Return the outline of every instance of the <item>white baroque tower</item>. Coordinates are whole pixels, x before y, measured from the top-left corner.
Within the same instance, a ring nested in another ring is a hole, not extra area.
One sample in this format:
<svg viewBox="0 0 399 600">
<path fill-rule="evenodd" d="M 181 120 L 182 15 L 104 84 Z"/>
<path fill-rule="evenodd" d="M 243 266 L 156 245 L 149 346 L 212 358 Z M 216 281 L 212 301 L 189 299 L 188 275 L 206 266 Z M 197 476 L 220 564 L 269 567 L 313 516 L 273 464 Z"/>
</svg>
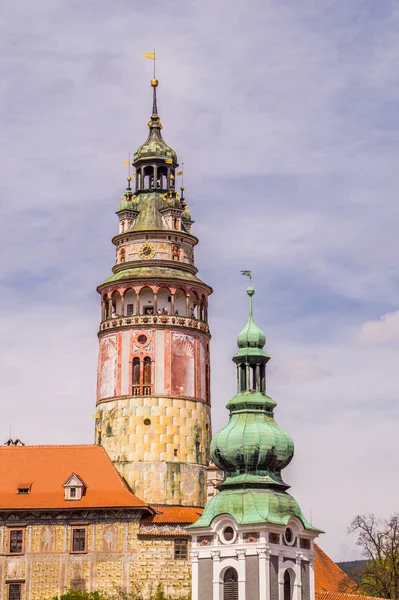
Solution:
<svg viewBox="0 0 399 600">
<path fill-rule="evenodd" d="M 133 190 L 129 176 L 127 189 L 118 212 L 119 232 L 112 240 L 116 248 L 116 260 L 111 277 L 98 287 L 102 308 L 100 323 L 96 427 L 96 442 L 104 447 L 115 465 L 137 496 L 149 503 L 200 506 L 206 503 L 206 468 L 208 464 L 211 430 L 210 405 L 210 370 L 208 312 L 208 297 L 213 290 L 198 278 L 194 260 L 194 248 L 199 241 L 191 233 L 192 220 L 184 196 L 184 187 L 180 188 L 181 195 L 175 189 L 177 154 L 164 141 L 161 134 L 162 126 L 158 115 L 156 91 L 159 82 L 153 78 L 153 107 L 147 140 L 135 153 L 133 163 L 135 170 Z"/>
</svg>

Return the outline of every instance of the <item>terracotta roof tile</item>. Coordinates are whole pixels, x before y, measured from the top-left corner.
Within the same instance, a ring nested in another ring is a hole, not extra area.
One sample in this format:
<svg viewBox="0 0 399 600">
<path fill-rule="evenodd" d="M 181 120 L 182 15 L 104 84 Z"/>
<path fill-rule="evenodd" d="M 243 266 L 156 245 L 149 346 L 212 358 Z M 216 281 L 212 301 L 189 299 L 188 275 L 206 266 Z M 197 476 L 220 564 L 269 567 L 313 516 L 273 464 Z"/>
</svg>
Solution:
<svg viewBox="0 0 399 600">
<path fill-rule="evenodd" d="M 144 507 L 149 506 L 134 495 L 120 476 L 104 449 L 95 445 L 73 445 L 69 446 L 0 446 L 0 509 L 57 509 L 62 508 L 75 509 L 91 507 Z M 87 485 L 86 494 L 78 501 L 65 500 L 63 484 L 72 473 L 77 474 Z M 26 486 L 31 485 L 30 494 L 17 494 L 17 488 L 21 486 L 22 481 Z"/>
<path fill-rule="evenodd" d="M 197 507 L 169 506 L 163 505 L 151 505 L 151 508 L 157 513 L 154 515 L 149 515 L 144 517 L 143 521 L 149 521 L 155 523 L 166 523 L 170 524 L 174 523 L 181 524 L 190 524 L 196 521 L 201 515 L 204 509 Z"/>
<path fill-rule="evenodd" d="M 351 581 L 350 578 L 340 569 L 336 563 L 323 552 L 319 546 L 315 544 L 314 546 L 315 556 L 315 590 L 317 591 L 340 592 L 343 581 L 346 580 L 350 585 Z"/>
<path fill-rule="evenodd" d="M 317 590 L 315 594 L 315 600 L 360 600 L 384 600 L 377 598 L 355 594 L 344 593 L 327 591 Z"/>
</svg>

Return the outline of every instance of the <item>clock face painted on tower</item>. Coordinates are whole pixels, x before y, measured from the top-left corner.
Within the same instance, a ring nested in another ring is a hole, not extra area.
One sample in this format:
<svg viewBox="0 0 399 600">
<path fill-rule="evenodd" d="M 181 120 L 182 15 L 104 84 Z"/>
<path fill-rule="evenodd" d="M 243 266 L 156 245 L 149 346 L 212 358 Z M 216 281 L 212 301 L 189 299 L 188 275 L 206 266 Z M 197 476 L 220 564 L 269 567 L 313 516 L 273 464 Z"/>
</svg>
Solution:
<svg viewBox="0 0 399 600">
<path fill-rule="evenodd" d="M 139 251 L 139 254 L 142 259 L 152 259 L 155 254 L 155 250 L 154 245 L 148 242 L 145 242 L 141 247 Z"/>
</svg>

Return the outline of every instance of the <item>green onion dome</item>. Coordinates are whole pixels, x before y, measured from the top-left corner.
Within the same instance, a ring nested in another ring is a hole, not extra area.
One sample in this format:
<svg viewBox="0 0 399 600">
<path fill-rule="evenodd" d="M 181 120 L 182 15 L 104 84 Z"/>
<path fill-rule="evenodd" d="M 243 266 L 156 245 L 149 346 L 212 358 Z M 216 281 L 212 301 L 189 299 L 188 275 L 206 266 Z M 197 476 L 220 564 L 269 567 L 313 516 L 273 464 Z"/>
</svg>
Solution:
<svg viewBox="0 0 399 600">
<path fill-rule="evenodd" d="M 273 401 L 265 396 L 263 403 L 255 404 L 261 394 L 250 392 L 246 394 L 238 394 L 228 406 L 231 410 L 230 419 L 227 425 L 214 436 L 211 445 L 211 460 L 227 474 L 222 485 L 223 489 L 227 487 L 244 485 L 288 488 L 281 478 L 281 472 L 292 460 L 294 453 L 294 447 L 293 440 L 287 432 L 277 425 L 272 414 Z"/>
<path fill-rule="evenodd" d="M 237 338 L 237 343 L 239 348 L 263 348 L 266 342 L 266 337 L 264 333 L 256 324 L 253 317 L 252 312 L 252 297 L 255 292 L 254 288 L 251 286 L 247 288 L 247 293 L 250 298 L 250 312 L 247 323 L 243 329 L 242 329 Z"/>
</svg>

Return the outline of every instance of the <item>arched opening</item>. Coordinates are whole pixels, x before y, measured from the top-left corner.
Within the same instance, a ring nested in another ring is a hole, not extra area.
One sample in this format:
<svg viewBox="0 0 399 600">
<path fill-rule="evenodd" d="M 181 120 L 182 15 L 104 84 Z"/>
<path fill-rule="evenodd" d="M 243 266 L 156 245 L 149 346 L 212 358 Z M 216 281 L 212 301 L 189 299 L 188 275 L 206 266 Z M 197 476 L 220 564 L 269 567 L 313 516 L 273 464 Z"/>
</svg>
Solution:
<svg viewBox="0 0 399 600">
<path fill-rule="evenodd" d="M 124 219 L 121 223 L 121 228 L 120 233 L 124 233 L 125 229 L 125 222 Z"/>
<path fill-rule="evenodd" d="M 157 295 L 157 313 L 159 316 L 171 314 L 171 305 L 172 299 L 170 289 L 163 287 L 158 290 Z"/>
<path fill-rule="evenodd" d="M 158 167 L 157 172 L 157 188 L 163 190 L 167 190 L 167 168 L 165 167 Z"/>
<path fill-rule="evenodd" d="M 177 289 L 175 294 L 174 309 L 174 314 L 177 316 L 186 316 L 186 296 L 183 290 L 179 289 Z"/>
<path fill-rule="evenodd" d="M 133 359 L 132 368 L 132 396 L 136 396 L 140 395 L 140 360 L 139 358 L 135 358 Z"/>
<path fill-rule="evenodd" d="M 177 217 L 173 217 L 173 228 L 174 230 L 178 230 L 180 229 L 179 224 L 179 218 Z"/>
<path fill-rule="evenodd" d="M 200 318 L 199 311 L 199 298 L 197 293 L 193 291 L 190 293 L 189 300 L 189 312 L 187 316 L 194 319 L 198 319 Z"/>
<path fill-rule="evenodd" d="M 263 394 L 267 393 L 266 392 L 266 372 L 265 365 L 263 364 L 261 365 L 260 366 L 260 392 Z"/>
<path fill-rule="evenodd" d="M 122 248 L 119 253 L 119 261 L 120 263 L 124 263 L 126 259 L 126 252 L 125 248 Z"/>
<path fill-rule="evenodd" d="M 239 368 L 240 370 L 240 391 L 242 392 L 246 391 L 247 388 L 246 383 L 246 366 L 245 364 L 241 364 Z"/>
<path fill-rule="evenodd" d="M 143 171 L 144 178 L 143 185 L 143 189 L 145 190 L 149 190 L 154 188 L 154 170 L 153 166 L 146 166 Z"/>
<path fill-rule="evenodd" d="M 250 365 L 251 372 L 250 370 L 251 376 L 251 385 L 250 389 L 252 390 L 256 390 L 257 380 L 257 372 L 256 365 Z"/>
<path fill-rule="evenodd" d="M 143 380 L 143 394 L 146 395 L 150 395 L 151 393 L 151 358 L 149 357 L 145 357 L 144 359 Z"/>
<path fill-rule="evenodd" d="M 119 291 L 115 291 L 112 295 L 112 303 L 111 314 L 107 317 L 109 318 L 113 318 L 121 315 L 121 303 L 122 305 L 121 297 Z"/>
<path fill-rule="evenodd" d="M 136 305 L 137 301 L 137 296 L 134 290 L 129 288 L 125 293 L 124 298 L 124 315 L 128 316 L 132 316 L 136 314 L 137 314 L 137 309 Z"/>
<path fill-rule="evenodd" d="M 137 170 L 136 173 L 136 191 L 138 191 L 141 187 L 141 171 Z"/>
<path fill-rule="evenodd" d="M 140 290 L 140 309 L 139 313 L 143 315 L 154 315 L 154 294 L 151 288 L 145 287 Z"/>
<path fill-rule="evenodd" d="M 234 568 L 230 567 L 225 571 L 223 579 L 223 600 L 238 600 L 238 573 Z"/>
<path fill-rule="evenodd" d="M 284 588 L 283 599 L 286 600 L 292 600 L 293 578 L 291 575 L 289 570 L 287 569 L 284 573 L 284 585 L 283 583 Z"/>
</svg>

